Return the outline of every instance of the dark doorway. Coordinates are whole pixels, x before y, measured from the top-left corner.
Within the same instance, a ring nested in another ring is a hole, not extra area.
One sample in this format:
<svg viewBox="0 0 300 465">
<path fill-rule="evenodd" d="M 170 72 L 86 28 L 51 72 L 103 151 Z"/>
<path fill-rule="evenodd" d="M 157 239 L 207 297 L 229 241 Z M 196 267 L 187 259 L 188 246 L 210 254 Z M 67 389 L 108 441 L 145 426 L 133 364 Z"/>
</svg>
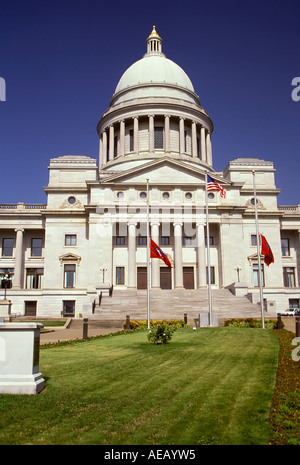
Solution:
<svg viewBox="0 0 300 465">
<path fill-rule="evenodd" d="M 192 267 L 183 267 L 183 285 L 185 289 L 194 289 L 194 268 Z"/>
<path fill-rule="evenodd" d="M 171 273 L 171 269 L 169 268 L 160 267 L 160 285 L 161 289 L 171 289 L 172 287 Z"/>
<path fill-rule="evenodd" d="M 147 267 L 137 267 L 137 289 L 147 289 Z"/>
<path fill-rule="evenodd" d="M 36 316 L 37 302 L 35 301 L 25 301 L 25 316 Z"/>
</svg>

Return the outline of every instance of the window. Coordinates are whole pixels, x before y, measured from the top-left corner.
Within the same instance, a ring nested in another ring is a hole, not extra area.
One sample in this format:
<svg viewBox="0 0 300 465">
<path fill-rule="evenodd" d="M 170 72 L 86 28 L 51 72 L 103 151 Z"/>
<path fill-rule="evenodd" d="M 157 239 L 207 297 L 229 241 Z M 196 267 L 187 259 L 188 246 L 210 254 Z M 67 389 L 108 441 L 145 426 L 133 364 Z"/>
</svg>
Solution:
<svg viewBox="0 0 300 465">
<path fill-rule="evenodd" d="M 39 238 L 33 238 L 31 241 L 31 256 L 34 257 L 41 257 L 42 255 L 42 253 L 43 239 Z"/>
<path fill-rule="evenodd" d="M 281 240 L 281 244 L 282 256 L 290 256 L 290 252 L 289 239 L 287 238 L 282 238 Z"/>
<path fill-rule="evenodd" d="M 64 287 L 67 288 L 74 288 L 75 286 L 76 266 L 75 264 L 67 264 L 69 265 L 64 265 Z"/>
<path fill-rule="evenodd" d="M 210 246 L 214 245 L 214 243 L 213 236 L 210 236 L 209 239 L 209 244 Z M 207 238 L 205 235 L 205 246 L 207 246 Z"/>
<path fill-rule="evenodd" d="M 63 317 L 74 317 L 75 315 L 75 301 L 63 301 Z"/>
<path fill-rule="evenodd" d="M 140 198 L 144 199 L 147 198 L 147 193 L 145 192 L 140 192 Z"/>
<path fill-rule="evenodd" d="M 145 236 L 139 236 L 138 239 L 138 245 L 141 245 L 146 246 L 147 244 L 147 237 Z"/>
<path fill-rule="evenodd" d="M 295 309 L 296 308 L 300 308 L 299 305 L 300 305 L 299 303 L 299 299 L 289 299 L 289 308 Z"/>
<path fill-rule="evenodd" d="M 292 267 L 284 267 L 283 270 L 283 279 L 284 287 L 295 287 L 295 269 Z"/>
<path fill-rule="evenodd" d="M 26 288 L 29 289 L 42 289 L 43 285 L 44 269 L 42 268 L 35 268 L 33 269 L 27 269 L 26 272 Z"/>
<path fill-rule="evenodd" d="M 129 149 L 131 153 L 134 149 L 134 136 L 133 129 L 130 129 L 129 132 L 129 147 L 130 145 Z"/>
<path fill-rule="evenodd" d="M 253 264 L 253 279 L 254 287 L 258 287 L 259 285 L 259 281 L 258 270 L 259 272 L 258 264 Z M 262 286 L 264 286 L 264 269 L 262 264 L 261 266 L 261 270 Z"/>
<path fill-rule="evenodd" d="M 76 198 L 74 196 L 70 196 L 68 199 L 68 203 L 71 205 L 74 205 L 76 201 Z"/>
<path fill-rule="evenodd" d="M 162 149 L 163 147 L 163 127 L 155 127 L 154 130 L 154 149 Z"/>
<path fill-rule="evenodd" d="M 163 192 L 162 197 L 165 199 L 169 199 L 170 195 L 168 192 Z"/>
<path fill-rule="evenodd" d="M 251 246 L 257 246 L 257 236 L 255 235 L 251 235 Z"/>
<path fill-rule="evenodd" d="M 121 199 L 122 198 L 124 197 L 124 193 L 122 192 L 118 192 L 117 194 L 117 198 Z"/>
<path fill-rule="evenodd" d="M 117 236 L 116 239 L 116 245 L 125 245 L 125 237 L 123 236 Z"/>
<path fill-rule="evenodd" d="M 191 199 L 192 198 L 192 194 L 190 192 L 186 192 L 185 194 L 185 198 L 187 199 Z"/>
<path fill-rule="evenodd" d="M 77 244 L 77 235 L 75 234 L 66 234 L 65 237 L 65 246 L 76 246 Z"/>
<path fill-rule="evenodd" d="M 116 267 L 116 285 L 123 285 L 125 283 L 124 276 L 125 273 L 124 272 L 125 268 L 123 267 Z"/>
<path fill-rule="evenodd" d="M 183 244 L 184 246 L 188 246 L 192 245 L 192 238 L 187 236 L 184 236 L 183 239 Z"/>
<path fill-rule="evenodd" d="M 14 273 L 14 269 L 12 268 L 0 268 L 0 285 L 2 289 L 6 287 L 7 288 L 11 288 L 13 283 Z M 8 280 L 5 284 L 5 282 L 2 278 L 6 277 L 4 276 L 7 276 Z"/>
<path fill-rule="evenodd" d="M 14 239 L 10 238 L 3 238 L 2 245 L 2 256 L 8 257 L 12 257 L 13 253 Z"/>
<path fill-rule="evenodd" d="M 116 135 L 114 138 L 114 158 L 116 158 L 118 154 L 117 151 L 118 138 Z"/>
<path fill-rule="evenodd" d="M 164 245 L 168 245 L 170 244 L 170 240 L 169 236 L 162 236 L 161 239 L 161 244 Z"/>
<path fill-rule="evenodd" d="M 215 284 L 215 267 L 210 267 L 211 283 L 211 284 Z M 208 267 L 206 267 L 206 282 L 208 285 Z"/>
</svg>

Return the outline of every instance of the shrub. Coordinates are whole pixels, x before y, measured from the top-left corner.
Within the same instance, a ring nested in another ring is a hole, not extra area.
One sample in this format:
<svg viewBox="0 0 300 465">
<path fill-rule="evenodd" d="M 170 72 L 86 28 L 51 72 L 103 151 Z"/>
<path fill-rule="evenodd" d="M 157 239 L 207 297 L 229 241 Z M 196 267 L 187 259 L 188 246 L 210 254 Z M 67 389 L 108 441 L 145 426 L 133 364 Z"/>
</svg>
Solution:
<svg viewBox="0 0 300 465">
<path fill-rule="evenodd" d="M 169 326 L 174 326 L 175 328 L 182 327 L 185 325 L 183 320 L 167 320 L 169 321 L 163 320 L 150 320 L 150 328 L 155 327 L 158 325 L 165 324 Z M 134 331 L 140 329 L 146 329 L 148 325 L 146 320 L 140 320 L 142 321 L 134 320 L 130 320 L 130 330 Z M 123 330 L 126 330 L 126 320 L 123 324 Z"/>
<path fill-rule="evenodd" d="M 165 344 L 169 342 L 172 338 L 173 334 L 177 328 L 173 325 L 171 325 L 167 323 L 159 323 L 151 328 L 147 336 L 149 341 L 150 342 L 154 344 Z"/>
<path fill-rule="evenodd" d="M 262 323 L 260 319 L 256 319 L 252 318 L 240 319 L 236 318 L 234 319 L 227 320 L 224 322 L 224 326 L 239 327 L 243 327 L 260 328 L 262 327 Z M 276 329 L 278 328 L 278 324 L 277 320 L 265 320 L 265 328 L 268 329 Z M 282 327 L 284 327 L 284 323 L 282 321 Z"/>
</svg>

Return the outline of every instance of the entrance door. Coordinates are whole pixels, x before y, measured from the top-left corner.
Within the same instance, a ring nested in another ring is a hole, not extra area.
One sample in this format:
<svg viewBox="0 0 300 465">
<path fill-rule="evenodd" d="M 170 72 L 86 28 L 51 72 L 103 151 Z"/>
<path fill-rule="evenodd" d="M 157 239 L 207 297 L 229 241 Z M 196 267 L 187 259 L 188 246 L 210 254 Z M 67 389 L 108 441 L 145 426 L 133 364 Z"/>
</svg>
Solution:
<svg viewBox="0 0 300 465">
<path fill-rule="evenodd" d="M 37 302 L 35 301 L 25 301 L 25 316 L 36 316 L 36 312 Z"/>
<path fill-rule="evenodd" d="M 192 267 L 183 267 L 183 285 L 185 289 L 194 289 L 194 268 Z"/>
<path fill-rule="evenodd" d="M 137 289 L 147 289 L 147 267 L 137 267 Z"/>
<path fill-rule="evenodd" d="M 171 275 L 171 269 L 169 268 L 160 267 L 160 285 L 161 289 L 170 289 L 172 288 Z"/>
</svg>

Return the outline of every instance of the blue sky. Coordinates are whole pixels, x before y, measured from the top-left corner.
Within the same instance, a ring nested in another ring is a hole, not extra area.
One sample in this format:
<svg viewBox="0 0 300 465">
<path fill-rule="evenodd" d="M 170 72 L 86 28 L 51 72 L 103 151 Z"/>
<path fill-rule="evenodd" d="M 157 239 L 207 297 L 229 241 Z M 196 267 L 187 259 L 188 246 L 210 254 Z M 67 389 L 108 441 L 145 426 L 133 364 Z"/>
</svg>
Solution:
<svg viewBox="0 0 300 465">
<path fill-rule="evenodd" d="M 276 185 L 283 191 L 279 196 L 279 204 L 283 205 L 300 203 L 299 170 L 300 132 L 300 103 L 292 100 L 292 79 L 300 75 L 299 49 L 300 39 L 300 4 L 299 0 L 271 1 L 218 0 L 181 2 L 177 1 L 143 2 L 139 1 L 111 2 L 88 0 L 0 0 L 1 29 L 0 34 L 0 76 L 6 80 L 6 102 L 0 102 L 0 139 L 1 173 L 0 203 L 24 202 L 29 203 L 47 202 L 43 188 L 48 182 L 48 167 L 50 158 L 68 154 L 83 154 L 98 159 L 98 138 L 96 127 L 101 115 L 108 107 L 116 86 L 123 72 L 146 52 L 146 40 L 154 24 L 163 41 L 163 52 L 188 74 L 203 106 L 208 112 L 214 124 L 212 143 L 214 168 L 221 172 L 230 160 L 239 157 L 256 157 L 274 162 L 276 170 Z"/>
</svg>

